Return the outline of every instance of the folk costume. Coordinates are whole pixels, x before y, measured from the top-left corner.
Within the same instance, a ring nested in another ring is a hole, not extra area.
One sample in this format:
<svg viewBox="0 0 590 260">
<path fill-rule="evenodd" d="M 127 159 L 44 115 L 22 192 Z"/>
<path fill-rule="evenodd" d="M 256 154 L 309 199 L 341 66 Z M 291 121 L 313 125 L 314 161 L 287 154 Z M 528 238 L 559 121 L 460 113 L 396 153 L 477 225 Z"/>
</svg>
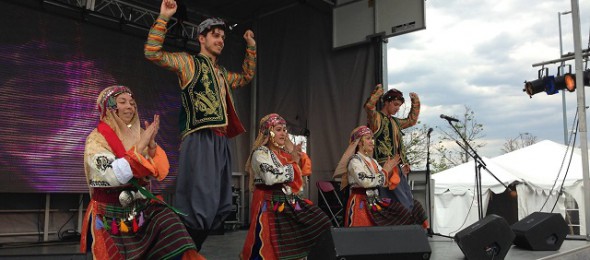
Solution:
<svg viewBox="0 0 590 260">
<path fill-rule="evenodd" d="M 253 190 L 250 217 L 250 226 L 241 255 L 241 259 L 301 259 L 306 257 L 309 251 L 321 234 L 329 229 L 331 225 L 330 221 L 323 211 L 316 206 L 310 201 L 301 197 L 300 193 L 303 187 L 303 175 L 311 173 L 311 161 L 305 153 L 299 151 L 300 161 L 296 162 L 291 154 L 285 151 L 294 149 L 293 144 L 288 140 L 284 149 L 272 150 L 267 146 L 270 142 L 274 142 L 272 130 L 276 125 L 286 125 L 285 120 L 277 114 L 270 114 L 261 119 L 259 133 L 254 145 L 253 151 L 247 163 L 246 168 L 249 173 L 250 184 Z"/>
<path fill-rule="evenodd" d="M 90 133 L 86 141 L 84 157 L 85 172 L 91 195 L 91 199 L 85 215 L 81 239 L 81 253 L 91 249 L 94 259 L 167 259 L 181 256 L 189 258 L 198 256 L 195 246 L 181 221 L 175 212 L 149 192 L 149 177 L 161 181 L 168 175 L 169 163 L 165 153 L 158 145 L 153 157 L 149 157 L 148 148 L 143 151 L 138 151 L 135 146 L 140 138 L 141 129 L 137 111 L 128 126 L 116 114 L 116 98 L 119 94 L 126 93 L 132 94 L 128 88 L 123 86 L 111 86 L 102 91 L 98 97 L 97 104 L 100 115 L 100 121 L 97 128 Z"/>
<path fill-rule="evenodd" d="M 334 174 L 334 177 L 341 177 L 341 188 L 349 187 L 350 193 L 346 206 L 345 217 L 345 226 L 349 227 L 358 226 L 382 226 L 412 224 L 413 220 L 411 212 L 404 208 L 400 203 L 387 198 L 383 198 L 379 193 L 379 188 L 389 185 L 394 185 L 398 184 L 400 179 L 398 175 L 386 172 L 371 155 L 367 155 L 357 149 L 362 137 L 366 135 L 373 136 L 372 130 L 365 126 L 361 126 L 354 129 L 351 134 L 350 139 L 349 146 L 341 158 Z"/>
<path fill-rule="evenodd" d="M 374 133 L 375 142 L 374 157 L 381 165 L 389 158 L 393 158 L 394 155 L 399 154 L 401 159 L 401 165 L 409 163 L 403 149 L 403 134 L 401 130 L 416 125 L 420 111 L 420 101 L 418 97 L 412 98 L 410 111 L 406 118 L 399 118 L 387 115 L 380 111 L 376 110 L 376 104 L 381 98 L 383 102 L 397 100 L 404 102 L 403 93 L 395 89 L 390 90 L 381 97 L 382 89 L 378 86 L 365 103 L 365 108 L 368 118 L 369 127 Z M 418 224 L 426 228 L 428 227 L 427 217 L 423 208 L 420 202 L 414 199 L 408 181 L 408 177 L 402 173 L 401 166 L 394 167 L 394 175 L 398 175 L 400 179 L 398 185 L 390 185 L 386 188 L 380 189 L 382 196 L 390 198 L 401 203 L 405 208 L 411 212 L 414 219 L 414 224 Z"/>
<path fill-rule="evenodd" d="M 188 216 L 182 217 L 199 250 L 210 230 L 218 228 L 232 211 L 232 194 L 231 159 L 229 139 L 246 131 L 236 113 L 231 93 L 233 89 L 247 85 L 253 79 L 256 63 L 256 46 L 247 46 L 242 73 L 229 72 L 204 54 L 191 55 L 185 52 L 166 52 L 161 50 L 165 37 L 168 18 L 160 15 L 150 30 L 144 49 L 145 57 L 156 64 L 176 73 L 179 79 L 181 93 L 180 132 L 182 139 L 179 158 L 179 164 L 174 205 Z M 199 34 L 212 26 L 226 26 L 220 19 L 206 19 L 199 27 Z"/>
</svg>

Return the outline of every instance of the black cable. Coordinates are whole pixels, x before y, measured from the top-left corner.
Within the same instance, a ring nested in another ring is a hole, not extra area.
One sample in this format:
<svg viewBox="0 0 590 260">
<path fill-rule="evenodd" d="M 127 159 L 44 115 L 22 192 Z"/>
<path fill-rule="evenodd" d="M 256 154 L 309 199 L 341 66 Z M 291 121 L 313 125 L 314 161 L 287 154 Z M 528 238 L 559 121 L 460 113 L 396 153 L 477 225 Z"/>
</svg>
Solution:
<svg viewBox="0 0 590 260">
<path fill-rule="evenodd" d="M 463 222 L 459 228 L 451 232 L 449 232 L 449 237 L 451 233 L 455 233 L 463 229 L 464 226 L 467 221 L 468 218 L 472 208 L 473 208 L 474 201 L 476 196 L 474 192 L 474 195 L 471 202 L 470 206 L 466 215 Z"/>
<path fill-rule="evenodd" d="M 580 119 L 576 120 L 576 124 L 575 133 L 573 138 L 572 149 L 570 156 L 570 159 L 568 163 L 568 166 L 565 173 L 564 177 L 560 186 L 560 190 L 558 194 L 558 197 L 555 202 L 551 211 L 552 214 L 554 210 L 560 197 L 563 192 L 563 188 L 564 186 L 565 180 L 569 171 L 569 170 L 573 156 L 574 149 L 577 137 L 578 128 L 579 124 L 579 120 Z"/>
<path fill-rule="evenodd" d="M 62 232 L 62 230 L 65 226 L 67 224 L 72 220 L 76 213 L 77 212 L 72 212 L 72 213 L 68 220 L 66 220 L 64 224 L 59 228 L 57 233 L 58 235 L 59 240 L 63 241 L 65 237 L 62 235 L 72 229 L 69 229 Z M 78 203 L 78 207 L 79 209 L 83 202 L 83 201 L 83 196 Z M 77 236 L 81 236 L 82 235 L 75 230 L 74 234 Z"/>
<path fill-rule="evenodd" d="M 63 227 L 72 220 L 72 219 L 76 213 L 74 212 L 73 212 L 70 217 L 59 229 L 57 233 L 58 235 L 59 240 L 63 241 L 64 239 L 63 233 L 64 235 L 64 233 L 69 231 L 70 229 L 62 231 Z M 75 234 L 77 235 L 81 235 L 76 231 Z"/>
<path fill-rule="evenodd" d="M 577 109 L 573 120 L 574 124 L 573 126 L 572 124 L 572 130 L 575 124 L 576 127 L 576 131 L 575 131 L 571 133 L 569 139 L 567 147 L 566 145 L 566 150 L 563 156 L 562 162 L 558 171 L 558 173 L 546 198 L 544 202 L 539 211 L 542 211 L 545 206 L 552 195 L 552 193 L 555 188 L 561 174 L 566 157 L 569 150 L 570 146 L 572 147 L 572 153 L 570 156 L 570 164 L 571 162 L 571 158 L 573 154 L 573 147 L 572 142 L 575 141 L 575 136 L 573 135 L 577 134 L 577 123 L 576 123 L 578 116 L 578 112 Z M 559 195 L 557 199 L 556 200 L 556 204 L 559 199 Z M 566 177 L 567 175 L 567 169 L 565 175 Z M 569 167 L 568 165 L 568 169 L 569 171 Z"/>
</svg>

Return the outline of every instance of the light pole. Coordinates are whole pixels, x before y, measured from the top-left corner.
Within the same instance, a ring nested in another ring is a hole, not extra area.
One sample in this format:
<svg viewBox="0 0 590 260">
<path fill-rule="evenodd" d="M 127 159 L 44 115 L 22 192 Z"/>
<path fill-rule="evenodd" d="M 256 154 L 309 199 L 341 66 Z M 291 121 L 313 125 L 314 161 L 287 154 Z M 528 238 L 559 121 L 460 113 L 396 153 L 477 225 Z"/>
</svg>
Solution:
<svg viewBox="0 0 590 260">
<path fill-rule="evenodd" d="M 580 138 L 581 151 L 582 155 L 582 165 L 584 192 L 584 205 L 585 217 L 586 241 L 590 240 L 590 234 L 589 230 L 590 226 L 590 188 L 590 180 L 588 160 L 588 147 L 587 124 L 585 98 L 585 89 L 583 79 L 582 56 L 580 19 L 579 0 L 571 0 L 572 21 L 573 27 L 574 52 L 575 60 L 576 82 L 577 107 L 579 119 L 579 127 L 578 134 Z"/>
<path fill-rule="evenodd" d="M 581 156 L 583 183 L 584 187 L 590 187 L 590 175 L 588 143 L 586 109 L 585 94 L 585 90 L 583 78 L 583 57 L 588 57 L 590 53 L 582 53 L 582 42 L 581 38 L 580 19 L 579 0 L 571 0 L 571 10 L 573 30 L 574 55 L 569 55 L 563 56 L 556 60 L 549 61 L 538 63 L 531 65 L 534 67 L 546 65 L 573 59 L 575 60 L 575 78 L 578 117 L 579 123 L 577 131 L 577 135 L 580 139 Z M 583 193 L 583 205 L 584 203 L 583 212 L 585 222 L 584 231 L 586 240 L 590 241 L 590 188 L 584 188 Z"/>
<path fill-rule="evenodd" d="M 565 91 L 561 91 L 562 95 L 562 111 L 563 117 L 564 139 L 564 145 L 568 146 L 568 130 L 567 121 L 566 106 L 566 102 Z M 559 45 L 560 49 L 559 58 L 563 57 L 563 51 L 562 34 L 561 19 L 561 15 L 570 14 L 571 12 L 572 11 L 568 11 L 564 12 L 558 12 L 559 35 Z M 558 75 L 563 75 L 564 71 L 564 62 L 562 62 L 558 72 L 560 74 Z"/>
</svg>

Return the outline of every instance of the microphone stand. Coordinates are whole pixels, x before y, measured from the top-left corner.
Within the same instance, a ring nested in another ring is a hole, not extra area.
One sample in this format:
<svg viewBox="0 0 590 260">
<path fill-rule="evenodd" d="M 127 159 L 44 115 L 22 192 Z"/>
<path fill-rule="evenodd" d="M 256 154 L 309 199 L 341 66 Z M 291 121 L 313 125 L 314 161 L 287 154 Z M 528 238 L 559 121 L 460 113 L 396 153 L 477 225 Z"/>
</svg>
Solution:
<svg viewBox="0 0 590 260">
<path fill-rule="evenodd" d="M 430 135 L 432 131 L 432 128 L 430 128 L 427 133 L 427 140 L 426 149 L 427 153 L 426 160 L 426 175 L 425 173 L 426 181 L 426 199 L 428 216 L 431 222 L 431 224 L 427 229 L 427 235 L 430 237 L 434 236 L 434 235 L 447 238 L 453 239 L 453 237 L 434 232 L 432 228 L 432 222 L 433 222 L 431 206 L 432 205 L 431 196 L 430 178 L 431 174 L 430 167 L 430 149 L 429 151 L 430 143 Z"/>
<path fill-rule="evenodd" d="M 482 202 L 483 198 L 482 194 L 481 173 L 482 168 L 485 170 L 509 191 L 511 191 L 511 189 L 496 177 L 487 167 L 487 166 L 481 157 L 477 154 L 476 150 L 472 147 L 458 130 L 451 122 L 448 118 L 445 118 L 454 131 L 460 136 L 464 143 L 464 146 L 460 144 L 456 141 L 459 146 L 471 157 L 474 159 L 475 165 L 475 170 L 476 192 L 478 207 L 478 214 L 479 220 L 483 219 L 483 211 Z"/>
</svg>

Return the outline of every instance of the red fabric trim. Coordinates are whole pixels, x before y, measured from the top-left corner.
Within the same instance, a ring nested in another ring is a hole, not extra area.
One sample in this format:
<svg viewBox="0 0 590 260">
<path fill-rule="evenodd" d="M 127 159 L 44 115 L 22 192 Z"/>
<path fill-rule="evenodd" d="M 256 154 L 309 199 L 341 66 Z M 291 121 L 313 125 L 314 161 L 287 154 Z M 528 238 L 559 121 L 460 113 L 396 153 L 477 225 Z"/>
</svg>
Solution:
<svg viewBox="0 0 590 260">
<path fill-rule="evenodd" d="M 226 93 L 227 115 L 227 122 L 226 135 L 229 139 L 245 132 L 244 126 L 242 124 L 236 112 L 234 107 L 233 100 L 229 97 L 230 93 Z"/>
<path fill-rule="evenodd" d="M 137 160 L 135 155 L 131 152 L 126 151 L 122 142 L 111 127 L 107 124 L 101 121 L 97 128 L 98 132 L 102 134 L 113 151 L 113 152 L 117 158 L 122 158 L 126 159 L 129 163 L 133 173 L 134 177 L 141 178 L 150 175 L 151 172 Z M 132 151 L 133 149 L 129 150 Z"/>
<path fill-rule="evenodd" d="M 150 170 L 145 167 L 139 160 L 136 155 L 132 155 L 131 152 L 124 154 L 123 158 L 127 160 L 128 161 L 134 177 L 138 178 L 142 178 L 150 175 L 151 174 Z"/>
<path fill-rule="evenodd" d="M 277 156 L 279 160 L 283 165 L 290 164 L 293 166 L 294 174 L 293 181 L 287 184 L 292 187 L 292 189 L 295 193 L 301 190 L 303 185 L 302 174 L 302 173 L 301 169 L 297 163 L 293 161 L 292 156 L 292 155 L 284 151 L 280 150 L 281 151 L 273 151 Z"/>
<path fill-rule="evenodd" d="M 122 142 L 118 137 L 114 131 L 109 125 L 102 121 L 100 121 L 98 126 L 97 128 L 98 132 L 102 134 L 113 151 L 113 152 L 117 158 L 119 158 L 123 157 L 126 153 L 126 151 Z"/>
</svg>

